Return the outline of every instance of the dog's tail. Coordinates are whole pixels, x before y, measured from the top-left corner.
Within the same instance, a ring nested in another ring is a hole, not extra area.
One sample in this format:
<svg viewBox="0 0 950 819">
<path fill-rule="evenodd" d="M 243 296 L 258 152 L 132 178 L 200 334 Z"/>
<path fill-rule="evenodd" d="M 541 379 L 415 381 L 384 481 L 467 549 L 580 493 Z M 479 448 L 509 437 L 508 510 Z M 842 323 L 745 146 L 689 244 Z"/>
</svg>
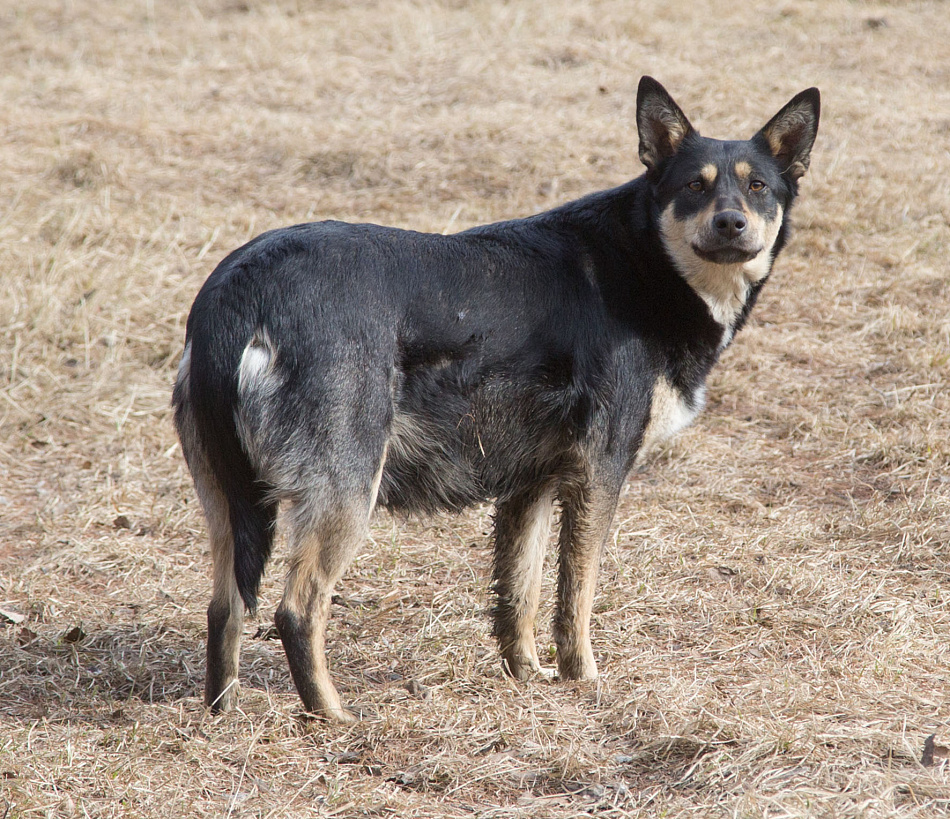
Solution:
<svg viewBox="0 0 950 819">
<path fill-rule="evenodd" d="M 211 321 L 210 311 L 202 311 L 197 300 L 189 321 L 189 332 L 173 395 L 176 428 L 208 520 L 209 529 L 220 528 L 211 532 L 214 560 L 227 559 L 227 553 L 220 555 L 214 550 L 230 548 L 235 582 L 246 609 L 256 611 L 258 589 L 273 545 L 278 505 L 269 486 L 251 460 L 239 429 L 241 416 L 239 382 L 244 339 L 253 336 L 250 324 L 233 315 Z M 216 536 L 223 543 L 216 547 Z"/>
</svg>

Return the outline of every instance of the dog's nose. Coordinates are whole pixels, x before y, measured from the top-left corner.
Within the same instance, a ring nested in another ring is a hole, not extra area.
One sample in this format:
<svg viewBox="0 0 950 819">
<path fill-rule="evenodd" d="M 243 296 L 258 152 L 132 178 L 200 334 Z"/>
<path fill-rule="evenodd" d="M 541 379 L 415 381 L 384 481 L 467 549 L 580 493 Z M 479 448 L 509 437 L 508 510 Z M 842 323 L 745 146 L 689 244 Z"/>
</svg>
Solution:
<svg viewBox="0 0 950 819">
<path fill-rule="evenodd" d="M 721 236 L 727 239 L 734 239 L 742 233 L 747 225 L 747 221 L 745 217 L 741 212 L 733 210 L 725 210 L 716 214 L 713 219 L 713 227 Z"/>
</svg>

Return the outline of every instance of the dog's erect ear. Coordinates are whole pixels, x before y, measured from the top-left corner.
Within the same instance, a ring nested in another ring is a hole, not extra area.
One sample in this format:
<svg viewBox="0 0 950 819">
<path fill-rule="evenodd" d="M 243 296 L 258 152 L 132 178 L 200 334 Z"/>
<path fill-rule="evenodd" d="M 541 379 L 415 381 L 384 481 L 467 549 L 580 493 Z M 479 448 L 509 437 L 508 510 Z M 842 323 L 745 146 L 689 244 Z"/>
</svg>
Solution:
<svg viewBox="0 0 950 819">
<path fill-rule="evenodd" d="M 639 135 L 639 156 L 644 165 L 651 171 L 655 170 L 659 163 L 675 154 L 685 138 L 694 130 L 685 115 L 662 85 L 650 76 L 642 76 L 638 87 L 636 116 Z"/>
<path fill-rule="evenodd" d="M 796 180 L 802 177 L 809 167 L 810 155 L 817 133 L 820 113 L 820 94 L 818 88 L 810 88 L 798 94 L 777 113 L 761 130 L 754 138 L 763 140 L 770 151 L 781 163 L 784 174 Z"/>
</svg>

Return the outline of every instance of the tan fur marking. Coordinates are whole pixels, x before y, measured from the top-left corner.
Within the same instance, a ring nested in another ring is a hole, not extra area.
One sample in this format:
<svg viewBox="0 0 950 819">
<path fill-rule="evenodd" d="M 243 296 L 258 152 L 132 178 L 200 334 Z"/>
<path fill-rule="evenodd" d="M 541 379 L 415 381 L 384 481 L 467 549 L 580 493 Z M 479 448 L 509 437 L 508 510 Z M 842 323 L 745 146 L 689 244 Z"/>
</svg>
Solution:
<svg viewBox="0 0 950 819">
<path fill-rule="evenodd" d="M 779 157 L 784 155 L 793 150 L 801 135 L 809 130 L 812 124 L 811 111 L 807 105 L 801 104 L 782 112 L 775 121 L 770 123 L 765 132 L 765 136 L 774 156 Z M 797 180 L 808 170 L 810 143 L 808 149 L 795 156 L 789 157 L 789 165 L 784 171 Z"/>
<path fill-rule="evenodd" d="M 557 648 L 557 661 L 560 676 L 565 679 L 594 679 L 598 672 L 590 641 L 590 622 L 601 555 L 616 510 L 617 492 L 605 486 L 592 486 L 588 488 L 590 494 L 583 498 L 562 498 L 562 524 L 559 547 L 560 551 L 557 608 L 554 623 L 554 635 Z"/>
<path fill-rule="evenodd" d="M 701 169 L 700 174 L 701 177 L 707 186 L 712 186 L 716 181 L 718 174 L 718 168 L 712 163 L 706 165 Z"/>
<path fill-rule="evenodd" d="M 735 164 L 734 169 L 737 178 L 743 181 L 748 180 L 752 173 L 752 169 L 748 162 L 740 161 Z"/>
<path fill-rule="evenodd" d="M 509 621 L 506 627 L 513 631 L 500 636 L 502 657 L 507 664 L 509 673 L 517 679 L 526 679 L 535 674 L 554 677 L 554 670 L 541 667 L 535 636 L 535 623 L 539 607 L 542 571 L 548 538 L 551 530 L 551 519 L 554 500 L 553 491 L 541 496 L 523 516 L 516 513 L 513 517 L 500 511 L 496 520 L 496 537 L 512 537 L 510 542 L 500 544 L 504 552 L 497 557 L 498 567 L 505 575 L 498 580 L 505 585 L 505 595 L 513 608 L 514 622 Z"/>
<path fill-rule="evenodd" d="M 783 140 L 781 134 L 777 134 L 771 130 L 766 133 L 767 140 L 768 140 L 771 152 L 776 156 L 780 154 L 783 148 Z"/>
<path fill-rule="evenodd" d="M 669 156 L 676 152 L 689 131 L 689 122 L 680 117 L 665 104 L 655 99 L 647 100 L 638 116 L 640 131 L 640 158 L 647 167 L 653 167 L 665 156 Z"/>
<path fill-rule="evenodd" d="M 213 590 L 209 613 L 209 632 L 205 689 L 205 705 L 220 711 L 228 711 L 236 705 L 239 691 L 238 680 L 239 658 L 245 608 L 235 577 L 233 541 L 228 504 L 203 454 L 197 447 L 195 434 L 190 420 L 180 430 L 184 446 L 191 453 L 190 462 L 196 490 L 204 511 L 210 540 L 213 568 Z"/>
<path fill-rule="evenodd" d="M 672 146 L 675 150 L 687 133 L 686 124 L 664 105 L 655 103 L 655 102 L 644 107 L 644 112 L 646 121 L 654 120 L 661 123 L 667 129 Z"/>
<path fill-rule="evenodd" d="M 330 675 L 325 653 L 325 637 L 333 590 L 363 539 L 366 529 L 366 510 L 362 508 L 341 508 L 327 514 L 320 522 L 309 521 L 306 506 L 291 511 L 292 530 L 291 537 L 293 551 L 283 597 L 276 616 L 284 645 L 288 650 L 288 642 L 303 653 L 286 652 L 295 683 L 307 709 L 338 722 L 352 722 L 357 718 L 343 706 Z M 285 633 L 291 621 L 296 623 L 291 633 Z M 281 622 L 289 624 L 281 628 Z"/>
</svg>

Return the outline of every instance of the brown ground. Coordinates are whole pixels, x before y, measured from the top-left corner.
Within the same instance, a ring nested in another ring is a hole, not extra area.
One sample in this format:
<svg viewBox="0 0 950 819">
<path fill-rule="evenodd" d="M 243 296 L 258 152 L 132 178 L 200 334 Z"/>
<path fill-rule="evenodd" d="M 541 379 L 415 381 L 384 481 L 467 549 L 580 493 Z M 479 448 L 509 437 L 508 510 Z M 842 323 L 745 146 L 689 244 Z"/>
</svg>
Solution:
<svg viewBox="0 0 950 819">
<path fill-rule="evenodd" d="M 476 0 L 101 2 L 0 2 L 0 816 L 465 817 L 939 817 L 950 803 L 950 422 L 950 8 L 946 2 L 643 0 Z M 382 518 L 342 587 L 331 630 L 331 659 L 343 694 L 378 715 L 350 729 L 302 720 L 280 648 L 267 631 L 279 593 L 282 554 L 268 575 L 260 617 L 247 625 L 241 712 L 210 719 L 199 703 L 209 568 L 202 523 L 167 408 L 187 310 L 200 284 L 223 254 L 266 228 L 330 216 L 439 231 L 526 214 L 639 174 L 633 116 L 636 82 L 646 72 L 659 78 L 709 136 L 748 136 L 799 89 L 818 84 L 825 98 L 821 134 L 796 214 L 798 229 L 752 319 L 715 374 L 706 415 L 628 484 L 605 560 L 593 631 L 603 677 L 595 684 L 517 684 L 503 677 L 486 618 L 489 512 L 406 524 Z M 936 734 L 932 765 L 920 765 L 928 735 Z"/>
</svg>

